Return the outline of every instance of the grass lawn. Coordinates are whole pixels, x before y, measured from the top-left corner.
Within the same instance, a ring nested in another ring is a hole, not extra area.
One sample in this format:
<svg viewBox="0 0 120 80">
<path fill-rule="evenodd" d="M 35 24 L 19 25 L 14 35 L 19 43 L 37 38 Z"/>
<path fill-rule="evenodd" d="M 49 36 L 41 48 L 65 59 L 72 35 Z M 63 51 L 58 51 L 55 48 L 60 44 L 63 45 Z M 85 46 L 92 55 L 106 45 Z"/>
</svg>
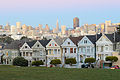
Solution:
<svg viewBox="0 0 120 80">
<path fill-rule="evenodd" d="M 0 64 L 0 80 L 120 80 L 120 70 L 116 70 L 104 69 L 73 69 L 57 68 L 53 68 L 37 67 L 22 67 L 6 66 L 1 66 Z"/>
</svg>

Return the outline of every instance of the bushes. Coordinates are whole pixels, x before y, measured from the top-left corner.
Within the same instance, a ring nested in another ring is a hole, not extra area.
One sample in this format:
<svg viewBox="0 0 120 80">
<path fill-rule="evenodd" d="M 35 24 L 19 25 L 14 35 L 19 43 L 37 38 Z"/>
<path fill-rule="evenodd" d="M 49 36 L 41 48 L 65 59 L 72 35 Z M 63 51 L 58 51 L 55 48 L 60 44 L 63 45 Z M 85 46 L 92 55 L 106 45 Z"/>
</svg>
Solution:
<svg viewBox="0 0 120 80">
<path fill-rule="evenodd" d="M 37 66 L 44 65 L 43 61 L 41 60 L 39 61 L 33 61 L 32 64 L 33 66 Z"/>
<path fill-rule="evenodd" d="M 27 60 L 22 57 L 17 57 L 13 59 L 13 65 L 16 66 L 28 66 L 28 60 Z"/>
<path fill-rule="evenodd" d="M 95 58 L 86 58 L 85 61 L 85 63 L 94 63 L 96 61 Z"/>
<path fill-rule="evenodd" d="M 71 64 L 69 65 L 76 64 L 77 63 L 75 58 L 68 58 L 65 60 L 65 64 Z"/>
<path fill-rule="evenodd" d="M 118 59 L 116 56 L 107 56 L 106 58 L 106 62 L 107 61 L 115 62 L 119 60 Z"/>
<path fill-rule="evenodd" d="M 50 64 L 52 64 L 56 66 L 57 64 L 61 64 L 61 63 L 60 59 L 54 59 L 52 60 L 51 60 Z"/>
</svg>

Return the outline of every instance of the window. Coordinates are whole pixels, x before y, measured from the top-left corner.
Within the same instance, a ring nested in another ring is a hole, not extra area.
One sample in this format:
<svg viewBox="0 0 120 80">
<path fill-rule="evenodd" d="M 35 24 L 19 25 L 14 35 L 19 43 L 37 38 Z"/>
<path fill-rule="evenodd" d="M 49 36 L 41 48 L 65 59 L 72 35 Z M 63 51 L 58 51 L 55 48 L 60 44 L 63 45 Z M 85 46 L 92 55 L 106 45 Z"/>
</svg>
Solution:
<svg viewBox="0 0 120 80">
<path fill-rule="evenodd" d="M 70 42 L 67 43 L 70 45 Z"/>
<path fill-rule="evenodd" d="M 52 46 L 54 46 L 54 43 L 52 43 Z"/>
<path fill-rule="evenodd" d="M 23 56 L 25 56 L 25 52 L 23 52 Z"/>
<path fill-rule="evenodd" d="M 87 40 L 84 40 L 85 45 L 87 42 Z"/>
<path fill-rule="evenodd" d="M 67 48 L 65 48 L 65 53 L 67 53 Z"/>
<path fill-rule="evenodd" d="M 51 54 L 51 49 L 49 49 L 49 54 Z"/>
<path fill-rule="evenodd" d="M 28 56 L 28 52 L 26 52 L 26 56 Z"/>
<path fill-rule="evenodd" d="M 58 49 L 58 54 L 60 54 L 60 49 Z"/>
<path fill-rule="evenodd" d="M 74 48 L 74 53 L 76 53 L 76 48 Z"/>
<path fill-rule="evenodd" d="M 57 46 L 56 43 L 55 46 Z"/>
<path fill-rule="evenodd" d="M 54 54 L 57 54 L 57 49 L 54 49 Z"/>
<path fill-rule="evenodd" d="M 31 51 L 30 56 L 32 56 L 32 52 Z"/>
<path fill-rule="evenodd" d="M 105 45 L 105 50 L 108 51 L 108 45 Z"/>
<path fill-rule="evenodd" d="M 70 53 L 73 53 L 73 48 L 70 48 Z"/>
<path fill-rule="evenodd" d="M 87 52 L 90 53 L 90 46 L 87 46 Z"/>
<path fill-rule="evenodd" d="M 27 46 L 24 47 L 27 48 Z"/>
<path fill-rule="evenodd" d="M 36 46 L 39 47 L 39 45 Z"/>
<path fill-rule="evenodd" d="M 101 52 L 103 52 L 103 46 L 101 46 Z"/>
</svg>

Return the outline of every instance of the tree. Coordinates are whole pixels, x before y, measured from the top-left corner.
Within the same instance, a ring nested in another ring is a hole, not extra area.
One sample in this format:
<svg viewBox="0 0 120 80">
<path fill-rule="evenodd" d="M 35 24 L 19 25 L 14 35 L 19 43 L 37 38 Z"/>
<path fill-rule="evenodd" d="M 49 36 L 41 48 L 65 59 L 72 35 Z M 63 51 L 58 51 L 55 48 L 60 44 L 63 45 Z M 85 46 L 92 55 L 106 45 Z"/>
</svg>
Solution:
<svg viewBox="0 0 120 80">
<path fill-rule="evenodd" d="M 61 64 L 61 63 L 60 59 L 54 59 L 52 60 L 51 60 L 50 64 L 52 64 L 56 66 L 59 64 Z"/>
<path fill-rule="evenodd" d="M 117 33 L 120 34 L 120 25 L 118 25 L 117 29 Z"/>
<path fill-rule="evenodd" d="M 90 64 L 93 63 L 96 61 L 95 58 L 86 58 L 85 61 L 85 63 L 87 63 L 91 66 L 89 67 L 93 66 Z"/>
<path fill-rule="evenodd" d="M 44 65 L 43 61 L 41 60 L 39 61 L 33 61 L 32 64 L 33 66 L 37 66 Z"/>
<path fill-rule="evenodd" d="M 16 66 L 28 66 L 28 60 L 27 60 L 22 57 L 17 57 L 13 59 L 13 65 Z"/>
<path fill-rule="evenodd" d="M 27 39 L 26 35 L 25 37 L 24 35 L 23 38 L 22 36 L 20 40 Z"/>
<path fill-rule="evenodd" d="M 68 58 L 65 60 L 65 64 L 70 64 L 72 67 L 72 64 L 76 64 L 77 63 L 75 58 Z"/>
<path fill-rule="evenodd" d="M 111 63 L 119 61 L 117 60 L 119 59 L 115 56 L 107 56 L 106 59 L 106 61 L 111 61 Z"/>
</svg>

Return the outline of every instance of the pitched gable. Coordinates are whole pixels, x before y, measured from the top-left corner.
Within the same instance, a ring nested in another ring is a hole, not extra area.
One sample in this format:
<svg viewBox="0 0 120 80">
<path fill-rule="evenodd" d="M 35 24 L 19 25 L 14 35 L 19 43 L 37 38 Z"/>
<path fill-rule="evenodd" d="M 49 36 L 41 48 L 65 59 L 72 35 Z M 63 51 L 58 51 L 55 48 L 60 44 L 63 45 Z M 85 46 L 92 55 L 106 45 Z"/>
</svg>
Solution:
<svg viewBox="0 0 120 80">
<path fill-rule="evenodd" d="M 83 45 L 87 45 L 85 44 L 89 45 L 93 45 L 93 44 L 90 39 L 86 36 L 85 36 L 78 42 L 78 46 Z"/>
<path fill-rule="evenodd" d="M 38 40 L 32 47 L 33 48 L 44 48 Z"/>
<path fill-rule="evenodd" d="M 53 38 L 46 46 L 47 47 L 60 47 Z"/>
<path fill-rule="evenodd" d="M 73 42 L 70 38 L 67 38 L 61 46 L 76 46 L 75 42 L 74 44 Z"/>
<path fill-rule="evenodd" d="M 22 50 L 32 50 L 29 45 L 25 42 L 21 48 L 19 49 Z"/>
</svg>

